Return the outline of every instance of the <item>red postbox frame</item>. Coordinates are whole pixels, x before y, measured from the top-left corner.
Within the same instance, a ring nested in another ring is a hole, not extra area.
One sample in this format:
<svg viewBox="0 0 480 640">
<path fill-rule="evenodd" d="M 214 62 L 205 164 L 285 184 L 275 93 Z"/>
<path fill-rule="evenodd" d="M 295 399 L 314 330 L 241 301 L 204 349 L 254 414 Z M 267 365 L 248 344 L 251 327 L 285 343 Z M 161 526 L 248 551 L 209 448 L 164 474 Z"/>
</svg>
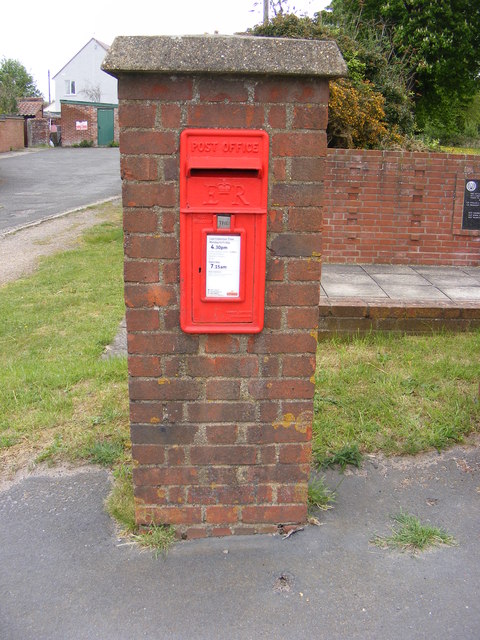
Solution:
<svg viewBox="0 0 480 640">
<path fill-rule="evenodd" d="M 267 203 L 268 199 L 268 134 L 262 130 L 218 129 L 186 129 L 181 133 L 180 142 L 180 322 L 182 330 L 188 333 L 258 333 L 263 329 L 264 319 Z M 206 296 L 206 247 L 207 237 L 212 236 L 240 236 L 239 296 L 234 298 Z M 218 228 L 218 215 L 230 219 L 230 228 Z"/>
</svg>

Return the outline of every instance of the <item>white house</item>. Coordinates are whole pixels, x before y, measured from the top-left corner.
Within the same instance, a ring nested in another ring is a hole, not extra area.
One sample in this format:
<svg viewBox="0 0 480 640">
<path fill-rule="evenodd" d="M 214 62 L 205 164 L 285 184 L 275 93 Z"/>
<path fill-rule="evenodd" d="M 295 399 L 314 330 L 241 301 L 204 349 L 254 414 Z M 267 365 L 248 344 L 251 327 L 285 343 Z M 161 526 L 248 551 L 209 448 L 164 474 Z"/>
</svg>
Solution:
<svg viewBox="0 0 480 640">
<path fill-rule="evenodd" d="M 52 132 L 60 122 L 61 144 L 67 146 L 86 143 L 97 146 L 103 146 L 118 142 L 118 103 L 117 80 L 103 71 L 100 67 L 110 46 L 92 37 L 83 48 L 65 64 L 53 78 L 55 85 L 55 101 L 44 110 L 45 117 L 50 118 Z"/>
<path fill-rule="evenodd" d="M 55 102 L 45 110 L 51 113 L 60 113 L 60 100 L 69 100 L 80 102 L 118 104 L 117 80 L 101 70 L 101 65 L 108 50 L 109 46 L 92 37 L 89 42 L 64 65 L 52 78 L 55 84 Z"/>
</svg>

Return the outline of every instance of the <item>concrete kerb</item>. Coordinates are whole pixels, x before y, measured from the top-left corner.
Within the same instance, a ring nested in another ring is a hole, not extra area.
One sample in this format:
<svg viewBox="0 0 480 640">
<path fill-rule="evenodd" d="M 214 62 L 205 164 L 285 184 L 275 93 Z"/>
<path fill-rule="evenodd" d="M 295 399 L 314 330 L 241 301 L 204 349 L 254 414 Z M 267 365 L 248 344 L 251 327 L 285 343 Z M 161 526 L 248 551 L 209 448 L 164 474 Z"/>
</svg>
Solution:
<svg viewBox="0 0 480 640">
<path fill-rule="evenodd" d="M 33 222 L 15 227 L 4 232 L 0 232 L 0 239 L 19 232 L 26 229 L 38 226 L 46 222 L 61 218 L 71 214 L 76 213 L 85 209 L 121 199 L 120 195 L 110 197 L 87 204 L 70 209 L 60 213 L 54 214 Z"/>
<path fill-rule="evenodd" d="M 17 156 L 26 155 L 31 153 L 35 153 L 46 150 L 45 149 L 41 147 L 39 148 L 28 148 L 22 149 L 6 152 L 1 152 L 0 155 L 0 160 Z"/>
</svg>

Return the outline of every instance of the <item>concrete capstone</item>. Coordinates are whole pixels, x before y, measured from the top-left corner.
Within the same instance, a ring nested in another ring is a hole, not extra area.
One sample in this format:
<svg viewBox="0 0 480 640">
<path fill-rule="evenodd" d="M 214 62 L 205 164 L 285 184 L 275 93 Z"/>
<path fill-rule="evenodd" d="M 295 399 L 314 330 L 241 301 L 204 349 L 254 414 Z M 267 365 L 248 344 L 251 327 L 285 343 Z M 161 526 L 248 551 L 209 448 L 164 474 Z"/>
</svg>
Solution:
<svg viewBox="0 0 480 640">
<path fill-rule="evenodd" d="M 185 36 L 120 36 L 115 39 L 102 65 L 102 69 L 114 76 L 119 73 L 130 72 L 155 73 L 187 73 L 273 75 L 292 76 L 320 76 L 326 78 L 333 78 L 347 75 L 347 68 L 335 41 L 329 41 L 243 36 L 206 35 L 199 36 L 187 35 Z"/>
</svg>

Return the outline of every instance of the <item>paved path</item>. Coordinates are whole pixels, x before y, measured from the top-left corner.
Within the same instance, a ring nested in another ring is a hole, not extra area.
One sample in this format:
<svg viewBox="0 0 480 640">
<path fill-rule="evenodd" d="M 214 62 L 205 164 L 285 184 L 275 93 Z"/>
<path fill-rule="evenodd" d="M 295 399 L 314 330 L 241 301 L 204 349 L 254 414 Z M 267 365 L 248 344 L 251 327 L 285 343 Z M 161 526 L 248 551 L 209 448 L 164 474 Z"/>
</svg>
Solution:
<svg viewBox="0 0 480 640">
<path fill-rule="evenodd" d="M 175 640 L 306 640 L 452 640 L 478 640 L 480 625 L 480 555 L 479 532 L 480 500 L 480 447 L 456 448 L 441 455 L 435 454 L 399 459 L 368 458 L 361 470 L 342 476 L 330 470 L 325 478 L 329 486 L 338 490 L 334 510 L 317 514 L 322 526 L 310 526 L 285 540 L 278 536 L 249 536 L 181 542 L 172 548 L 166 559 L 124 544 L 118 537 L 101 504 L 111 485 L 106 471 L 93 469 L 62 477 L 31 477 L 0 493 L 0 639 L 5 640 L 121 640 L 126 639 Z M 458 540 L 458 546 L 438 548 L 416 557 L 375 547 L 369 542 L 375 534 L 390 535 L 391 515 L 403 510 L 446 530 Z"/>
<path fill-rule="evenodd" d="M 453 305 L 465 302 L 480 302 L 480 267 L 444 267 L 389 265 L 357 265 L 323 264 L 322 269 L 322 288 L 321 295 L 330 299 L 342 299 L 353 298 L 368 301 L 382 301 L 386 302 L 390 300 L 421 303 L 427 304 L 437 302 L 451 303 Z"/>
<path fill-rule="evenodd" d="M 119 157 L 119 150 L 115 148 L 62 148 L 61 147 L 33 152 L 0 154 L 0 233 L 80 207 L 86 206 L 121 194 L 121 188 Z"/>
</svg>

